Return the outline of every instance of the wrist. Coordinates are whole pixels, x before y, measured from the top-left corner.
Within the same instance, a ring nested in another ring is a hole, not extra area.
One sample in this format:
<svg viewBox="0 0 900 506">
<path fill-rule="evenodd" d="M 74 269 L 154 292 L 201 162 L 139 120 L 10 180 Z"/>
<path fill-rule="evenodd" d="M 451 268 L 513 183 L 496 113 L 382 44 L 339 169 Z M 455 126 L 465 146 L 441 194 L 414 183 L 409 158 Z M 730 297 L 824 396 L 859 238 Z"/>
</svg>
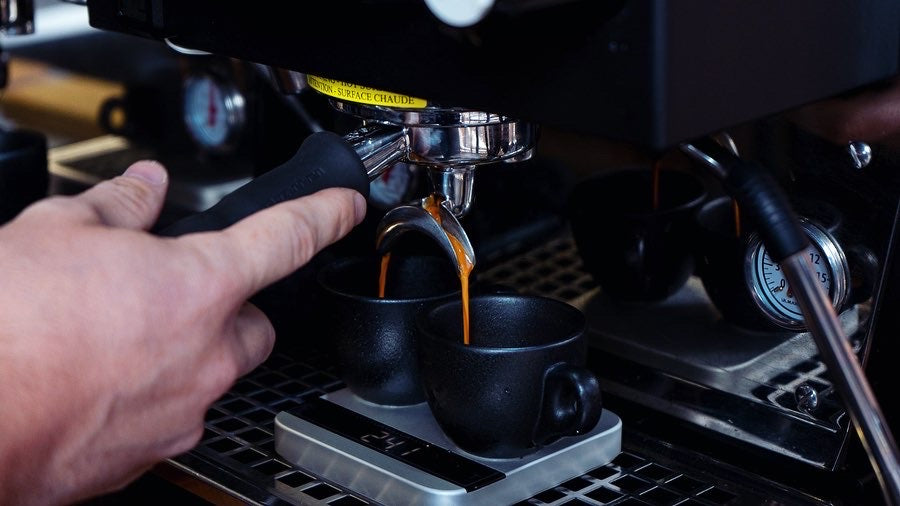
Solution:
<svg viewBox="0 0 900 506">
<path fill-rule="evenodd" d="M 78 390 L 70 383 L 58 376 L 58 361 L 52 359 L 60 353 L 42 353 L 39 346 L 26 346 L 25 339 L 2 336 L 0 342 L 0 405 L 12 409 L 0 409 L 0 472 L 0 498 L 12 504 L 55 504 L 67 501 L 74 492 L 73 483 L 78 473 L 86 473 L 85 469 L 71 469 L 69 465 L 73 446 L 81 436 L 78 432 L 83 425 L 83 416 L 74 408 L 80 401 L 70 395 Z M 3 312 L 0 308 L 0 328 L 5 328 Z M 69 395 L 61 395 L 63 390 L 69 391 Z"/>
</svg>

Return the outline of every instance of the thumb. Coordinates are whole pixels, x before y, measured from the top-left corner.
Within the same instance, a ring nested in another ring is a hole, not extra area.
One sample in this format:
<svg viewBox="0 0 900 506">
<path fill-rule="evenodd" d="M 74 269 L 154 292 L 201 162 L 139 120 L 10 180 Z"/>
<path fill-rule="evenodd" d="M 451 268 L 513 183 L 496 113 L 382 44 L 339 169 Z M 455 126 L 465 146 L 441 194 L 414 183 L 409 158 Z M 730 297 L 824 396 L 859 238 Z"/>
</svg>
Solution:
<svg viewBox="0 0 900 506">
<path fill-rule="evenodd" d="M 97 217 L 98 221 L 108 226 L 135 229 L 149 229 L 156 221 L 164 203 L 168 182 L 168 176 L 164 167 L 156 161 L 140 161 L 131 165 L 121 176 L 102 182 L 77 196 L 75 200 L 88 205 Z"/>
</svg>

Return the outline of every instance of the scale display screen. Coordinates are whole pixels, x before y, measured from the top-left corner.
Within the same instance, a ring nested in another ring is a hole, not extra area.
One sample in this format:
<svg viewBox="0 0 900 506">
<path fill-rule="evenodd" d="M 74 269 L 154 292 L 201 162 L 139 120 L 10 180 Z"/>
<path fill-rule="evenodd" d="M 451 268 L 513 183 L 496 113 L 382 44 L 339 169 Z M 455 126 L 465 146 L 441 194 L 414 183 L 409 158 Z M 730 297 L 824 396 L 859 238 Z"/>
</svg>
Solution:
<svg viewBox="0 0 900 506">
<path fill-rule="evenodd" d="M 293 415 L 371 449 L 426 472 L 463 488 L 468 492 L 473 491 L 505 478 L 504 473 L 422 440 L 348 409 L 323 399 L 311 399 L 289 412 Z"/>
</svg>

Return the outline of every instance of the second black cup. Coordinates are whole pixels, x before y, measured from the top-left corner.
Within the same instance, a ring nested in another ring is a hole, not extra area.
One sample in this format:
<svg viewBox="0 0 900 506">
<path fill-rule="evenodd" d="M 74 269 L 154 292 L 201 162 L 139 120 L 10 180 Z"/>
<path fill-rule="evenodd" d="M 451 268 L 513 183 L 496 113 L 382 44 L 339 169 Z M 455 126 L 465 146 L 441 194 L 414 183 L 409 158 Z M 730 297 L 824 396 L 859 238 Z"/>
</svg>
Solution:
<svg viewBox="0 0 900 506">
<path fill-rule="evenodd" d="M 690 241 L 693 225 L 693 213 L 706 197 L 706 188 L 696 176 L 683 171 L 662 169 L 655 184 L 652 168 L 644 167 L 598 174 L 577 184 L 569 200 L 569 215 L 573 237 L 586 269 L 610 299 L 624 301 L 656 301 L 664 299 L 681 288 L 693 272 L 693 262 Z M 654 184 L 656 185 L 657 197 L 654 202 Z"/>
<path fill-rule="evenodd" d="M 777 330 L 776 326 L 766 319 L 753 301 L 749 287 L 745 278 L 745 267 L 747 260 L 748 237 L 752 231 L 745 222 L 740 228 L 735 224 L 740 214 L 736 214 L 731 197 L 720 197 L 704 204 L 696 214 L 697 228 L 693 242 L 696 256 L 696 271 L 710 300 L 719 311 L 726 322 L 746 330 L 765 331 Z"/>
<path fill-rule="evenodd" d="M 419 312 L 438 303 L 460 299 L 460 283 L 450 263 L 443 257 L 421 256 L 402 257 L 394 256 L 388 267 L 384 298 L 378 298 L 380 259 L 375 257 L 358 257 L 339 260 L 323 268 L 317 279 L 324 295 L 324 330 L 334 341 L 340 375 L 351 391 L 360 398 L 376 404 L 397 406 L 415 404 L 424 401 L 417 361 L 415 319 Z"/>
<path fill-rule="evenodd" d="M 460 301 L 445 303 L 421 314 L 418 321 L 420 368 L 430 409 L 442 430 L 460 448 L 474 455 L 491 458 L 515 458 L 531 453 L 561 437 L 587 433 L 598 423 L 602 410 L 599 383 L 594 375 L 584 367 L 587 349 L 584 333 L 586 325 L 584 316 L 578 309 L 557 300 L 534 296 L 507 294 L 495 294 L 473 297 L 470 309 L 470 345 L 463 345 Z"/>
</svg>

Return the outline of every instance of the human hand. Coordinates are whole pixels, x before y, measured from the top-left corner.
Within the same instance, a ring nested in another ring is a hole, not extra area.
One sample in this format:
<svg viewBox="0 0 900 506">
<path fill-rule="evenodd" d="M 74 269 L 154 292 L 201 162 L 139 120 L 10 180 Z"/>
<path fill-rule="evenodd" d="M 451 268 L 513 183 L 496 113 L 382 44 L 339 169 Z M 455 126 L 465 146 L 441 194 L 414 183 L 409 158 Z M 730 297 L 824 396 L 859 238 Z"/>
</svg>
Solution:
<svg viewBox="0 0 900 506">
<path fill-rule="evenodd" d="M 101 184 L 75 197 L 51 197 L 28 208 L 0 231 L 0 398 L 0 502 L 45 504 L 72 502 L 120 487 L 160 460 L 190 450 L 202 435 L 205 410 L 239 378 L 264 360 L 274 344 L 274 331 L 263 313 L 245 301 L 258 290 L 298 269 L 322 248 L 348 233 L 363 218 L 366 203 L 360 194 L 346 189 L 329 189 L 261 211 L 225 230 L 164 239 L 146 233 L 161 209 L 168 182 L 164 168 L 153 162 L 138 162 L 123 176 Z"/>
</svg>

